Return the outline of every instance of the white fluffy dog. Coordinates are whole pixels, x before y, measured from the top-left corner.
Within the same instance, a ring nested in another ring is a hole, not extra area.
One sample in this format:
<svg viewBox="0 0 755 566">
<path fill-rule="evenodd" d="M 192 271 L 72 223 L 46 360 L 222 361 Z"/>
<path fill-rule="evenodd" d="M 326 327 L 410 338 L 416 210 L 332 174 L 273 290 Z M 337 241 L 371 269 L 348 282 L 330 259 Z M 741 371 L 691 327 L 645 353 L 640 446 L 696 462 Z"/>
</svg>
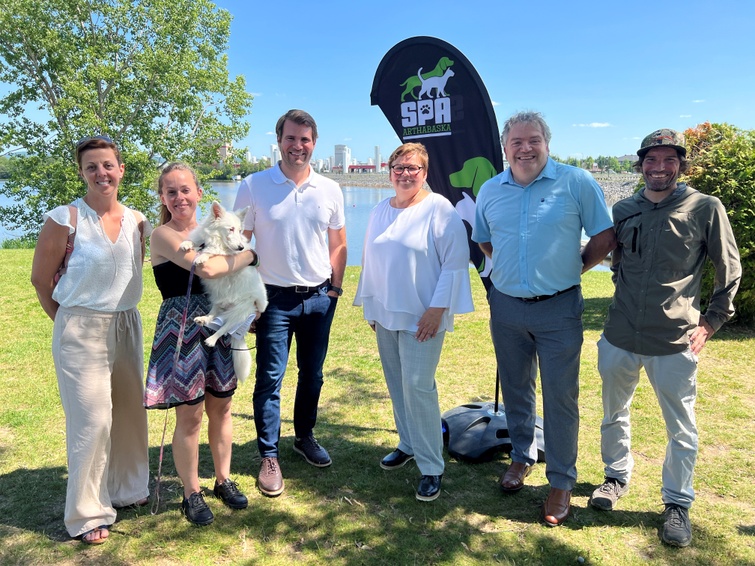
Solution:
<svg viewBox="0 0 755 566">
<path fill-rule="evenodd" d="M 231 334 L 234 368 L 238 381 L 243 382 L 251 371 L 251 356 L 244 337 L 251 323 L 257 314 L 264 312 L 268 304 L 265 287 L 255 267 L 249 266 L 219 278 L 201 280 L 211 300 L 211 311 L 205 316 L 196 317 L 193 321 L 202 326 L 208 326 L 217 330 L 204 341 L 212 348 L 223 334 Z M 235 212 L 228 212 L 216 201 L 211 204 L 211 212 L 204 221 L 190 233 L 189 239 L 181 244 L 181 249 L 186 250 L 194 249 L 200 252 L 194 260 L 199 265 L 212 255 L 234 255 L 250 248 L 249 240 L 243 235 L 243 221 L 248 209 Z"/>
</svg>

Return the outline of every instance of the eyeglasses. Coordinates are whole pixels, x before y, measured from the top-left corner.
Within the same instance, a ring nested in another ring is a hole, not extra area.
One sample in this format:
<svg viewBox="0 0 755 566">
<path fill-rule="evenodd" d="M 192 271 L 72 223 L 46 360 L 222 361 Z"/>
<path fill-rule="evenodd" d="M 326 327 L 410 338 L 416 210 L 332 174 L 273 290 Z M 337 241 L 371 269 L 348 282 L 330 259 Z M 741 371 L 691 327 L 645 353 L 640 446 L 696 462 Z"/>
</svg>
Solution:
<svg viewBox="0 0 755 566">
<path fill-rule="evenodd" d="M 96 135 L 90 136 L 85 137 L 78 141 L 76 145 L 77 149 L 86 143 L 96 140 L 101 140 L 109 144 L 114 144 L 113 140 L 109 136 L 105 135 Z"/>
<path fill-rule="evenodd" d="M 422 168 L 424 167 L 416 165 L 407 165 L 409 166 L 401 165 L 394 165 L 389 168 L 396 174 L 400 175 L 407 171 L 411 175 L 417 175 Z"/>
</svg>

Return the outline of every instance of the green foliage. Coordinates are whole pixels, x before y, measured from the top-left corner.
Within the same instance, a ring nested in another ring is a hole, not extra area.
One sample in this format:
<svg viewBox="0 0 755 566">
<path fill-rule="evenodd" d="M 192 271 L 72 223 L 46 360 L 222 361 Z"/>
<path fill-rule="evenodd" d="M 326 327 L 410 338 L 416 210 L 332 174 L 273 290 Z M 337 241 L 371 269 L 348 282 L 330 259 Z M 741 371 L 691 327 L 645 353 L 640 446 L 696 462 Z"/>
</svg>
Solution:
<svg viewBox="0 0 755 566">
<path fill-rule="evenodd" d="M 627 173 L 632 172 L 632 162 L 628 161 L 620 162 L 617 157 L 611 156 L 600 156 L 595 160 L 590 157 L 583 159 L 579 159 L 575 157 L 570 157 L 563 159 L 556 155 L 551 154 L 551 158 L 558 162 L 577 167 L 590 170 L 595 162 L 602 171 L 608 172 L 609 171 L 619 173 Z"/>
<path fill-rule="evenodd" d="M 0 112 L 6 119 L 0 126 L 0 154 L 16 152 L 18 156 L 1 165 L 9 169 L 9 178 L 0 192 L 16 200 L 19 204 L 0 208 L 0 223 L 31 234 L 38 230 L 43 212 L 85 193 L 71 156 L 77 140 L 100 132 L 109 135 L 120 147 L 127 171 L 119 192 L 122 201 L 154 217 L 156 201 L 153 186 L 159 165 L 178 158 L 193 163 L 216 163 L 220 145 L 244 138 L 250 125 L 244 120 L 252 104 L 243 77 L 229 78 L 225 53 L 230 32 L 231 15 L 208 0 L 180 0 L 72 2 L 65 0 L 6 0 L 0 16 L 0 81 L 13 87 L 0 101 Z"/>
<path fill-rule="evenodd" d="M 37 241 L 36 237 L 30 236 L 23 236 L 23 237 L 8 239 L 4 240 L 0 246 L 3 249 L 35 249 Z"/>
<path fill-rule="evenodd" d="M 0 179 L 7 179 L 9 175 L 9 166 L 10 158 L 5 156 L 0 156 Z"/>
<path fill-rule="evenodd" d="M 728 124 L 711 124 L 707 122 L 685 132 L 691 166 L 686 178 L 690 185 L 701 192 L 715 196 L 720 199 L 726 208 L 737 242 L 741 257 L 743 276 L 735 302 L 738 322 L 750 324 L 755 320 L 755 130 L 742 130 Z M 703 299 L 709 297 L 712 291 L 714 272 L 709 264 L 703 278 Z"/>
</svg>

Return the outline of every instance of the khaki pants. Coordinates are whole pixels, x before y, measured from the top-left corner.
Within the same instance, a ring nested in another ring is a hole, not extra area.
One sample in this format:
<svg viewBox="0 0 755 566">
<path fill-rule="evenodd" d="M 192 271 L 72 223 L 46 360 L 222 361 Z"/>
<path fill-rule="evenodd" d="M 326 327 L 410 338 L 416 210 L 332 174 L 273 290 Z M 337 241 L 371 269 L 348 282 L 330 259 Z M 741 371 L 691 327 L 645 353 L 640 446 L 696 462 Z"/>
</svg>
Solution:
<svg viewBox="0 0 755 566">
<path fill-rule="evenodd" d="M 77 536 L 99 526 L 113 524 L 116 517 L 115 507 L 129 505 L 149 496 L 148 440 L 146 411 L 143 406 L 143 349 L 141 320 L 137 309 L 114 313 L 104 313 L 81 308 L 62 308 L 58 310 L 54 324 L 52 349 L 62 404 L 66 418 L 66 434 L 68 469 L 68 480 L 64 521 L 70 536 Z"/>
</svg>

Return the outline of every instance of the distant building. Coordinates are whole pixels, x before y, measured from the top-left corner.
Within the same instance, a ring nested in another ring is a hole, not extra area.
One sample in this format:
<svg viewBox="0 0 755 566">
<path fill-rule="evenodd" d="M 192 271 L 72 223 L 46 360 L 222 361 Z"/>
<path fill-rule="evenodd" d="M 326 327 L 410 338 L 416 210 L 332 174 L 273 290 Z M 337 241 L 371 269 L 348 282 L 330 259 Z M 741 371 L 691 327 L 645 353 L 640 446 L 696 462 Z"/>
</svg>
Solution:
<svg viewBox="0 0 755 566">
<path fill-rule="evenodd" d="M 278 163 L 281 158 L 280 154 L 280 150 L 277 144 L 270 144 L 270 154 L 271 166 Z"/>
<path fill-rule="evenodd" d="M 376 170 L 376 172 L 382 172 L 382 162 L 380 152 L 380 147 L 378 146 L 374 146 L 374 159 L 373 163 L 377 165 Z"/>
<path fill-rule="evenodd" d="M 374 173 L 376 168 L 374 164 L 353 164 L 348 167 L 348 173 Z"/>
<path fill-rule="evenodd" d="M 339 144 L 335 146 L 335 150 L 334 165 L 333 169 L 334 171 L 340 168 L 341 171 L 345 171 L 351 164 L 352 160 L 351 154 L 351 150 L 347 145 Z"/>
<path fill-rule="evenodd" d="M 638 156 L 635 154 L 628 154 L 617 158 L 620 163 L 624 163 L 624 162 L 628 161 L 633 163 L 638 160 Z"/>
</svg>

